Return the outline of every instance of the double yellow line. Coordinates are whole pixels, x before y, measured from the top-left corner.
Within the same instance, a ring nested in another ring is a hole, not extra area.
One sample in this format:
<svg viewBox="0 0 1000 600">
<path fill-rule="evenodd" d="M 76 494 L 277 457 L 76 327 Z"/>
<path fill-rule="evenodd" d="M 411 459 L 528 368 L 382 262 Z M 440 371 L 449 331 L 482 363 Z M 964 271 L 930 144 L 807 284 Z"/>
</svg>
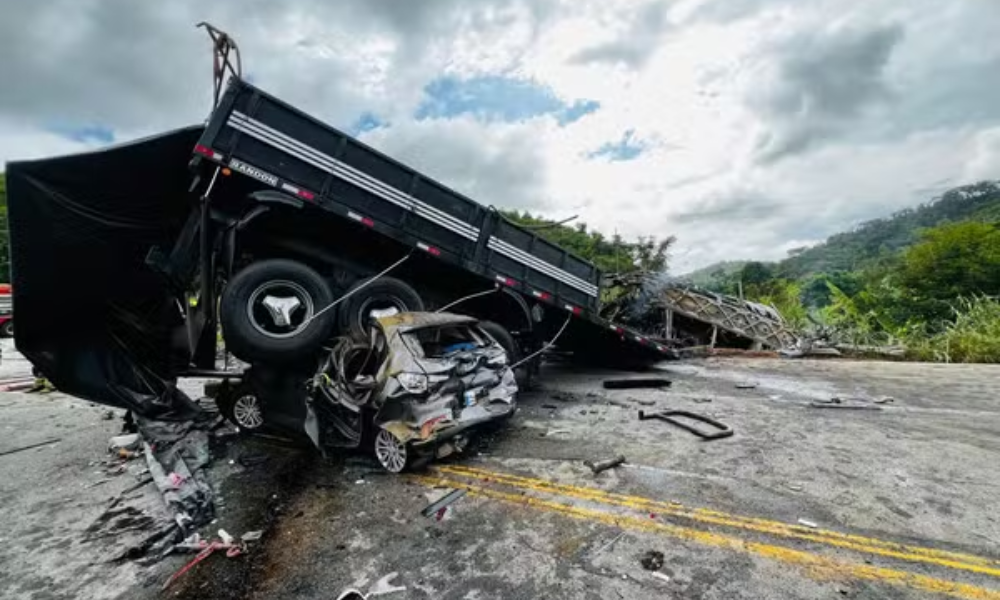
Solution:
<svg viewBox="0 0 1000 600">
<path fill-rule="evenodd" d="M 809 552 L 747 540 L 741 538 L 643 517 L 617 514 L 527 495 L 526 492 L 549 495 L 679 518 L 697 524 L 705 524 L 821 544 L 884 557 L 1000 577 L 1000 561 L 973 555 L 904 544 L 845 533 L 810 528 L 758 518 L 741 516 L 600 490 L 462 466 L 453 465 L 435 468 L 436 472 L 448 477 L 414 477 L 426 485 L 442 485 L 466 489 L 472 494 L 629 529 L 668 535 L 707 545 L 742 551 L 797 565 L 818 578 L 850 578 L 891 583 L 929 592 L 946 594 L 961 598 L 1000 600 L 1000 592 L 982 587 L 882 567 L 837 561 Z M 479 482 L 514 488 L 516 494 L 483 486 Z"/>
</svg>

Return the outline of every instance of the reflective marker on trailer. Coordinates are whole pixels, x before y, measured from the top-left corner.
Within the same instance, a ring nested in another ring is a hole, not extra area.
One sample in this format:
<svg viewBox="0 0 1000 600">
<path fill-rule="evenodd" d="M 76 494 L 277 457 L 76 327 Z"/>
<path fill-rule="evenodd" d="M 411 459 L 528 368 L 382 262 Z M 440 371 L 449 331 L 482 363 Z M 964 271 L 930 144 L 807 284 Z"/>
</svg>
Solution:
<svg viewBox="0 0 1000 600">
<path fill-rule="evenodd" d="M 620 327 L 613 324 L 612 324 L 608 326 L 610 327 L 609 328 L 616 333 L 621 334 L 623 333 L 623 329 Z"/>
<path fill-rule="evenodd" d="M 283 190 L 296 195 L 304 199 L 312 201 L 315 197 L 313 193 L 288 183 L 283 182 L 280 187 Z"/>
<path fill-rule="evenodd" d="M 348 211 L 348 217 L 368 227 L 374 227 L 374 222 L 371 218 L 365 217 L 352 211 Z"/>
<path fill-rule="evenodd" d="M 418 248 L 425 251 L 434 256 L 441 256 L 441 251 L 437 248 L 429 245 L 422 242 L 418 242 L 417 245 Z"/>
<path fill-rule="evenodd" d="M 517 282 L 514 279 L 497 274 L 495 277 L 497 281 L 503 284 L 511 287 L 516 286 Z"/>
<path fill-rule="evenodd" d="M 547 300 L 551 299 L 551 295 L 549 293 L 537 290 L 532 290 L 532 295 L 541 300 Z"/>
<path fill-rule="evenodd" d="M 582 308 L 573 306 L 568 304 L 564 306 L 568 311 L 572 312 L 574 315 L 578 315 L 582 313 Z"/>
<path fill-rule="evenodd" d="M 635 340 L 636 341 L 641 344 L 646 344 L 647 342 L 648 341 L 644 338 L 639 336 L 633 336 Z"/>
<path fill-rule="evenodd" d="M 222 160 L 223 155 L 205 146 L 199 144 L 195 146 L 194 151 L 199 154 L 203 155 L 214 160 Z"/>
</svg>

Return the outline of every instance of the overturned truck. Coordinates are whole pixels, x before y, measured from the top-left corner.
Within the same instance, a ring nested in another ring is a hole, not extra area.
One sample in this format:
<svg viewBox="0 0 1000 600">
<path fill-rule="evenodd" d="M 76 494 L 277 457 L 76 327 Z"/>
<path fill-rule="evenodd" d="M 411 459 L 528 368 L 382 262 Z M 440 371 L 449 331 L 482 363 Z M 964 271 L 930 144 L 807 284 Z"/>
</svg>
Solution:
<svg viewBox="0 0 1000 600">
<path fill-rule="evenodd" d="M 479 204 L 233 76 L 206 123 L 90 153 L 7 165 L 14 302 L 18 307 L 17 347 L 61 390 L 97 402 L 124 407 L 151 419 L 189 419 L 200 407 L 175 387 L 179 376 L 222 376 L 234 382 L 228 405 L 251 394 L 260 412 L 285 416 L 287 425 L 317 439 L 317 412 L 310 403 L 320 396 L 314 383 L 343 337 L 371 344 L 372 318 L 445 309 L 473 317 L 476 328 L 501 347 L 523 385 L 537 375 L 538 353 L 555 338 L 566 347 L 618 356 L 629 354 L 654 359 L 672 354 L 667 344 L 600 317 L 600 274 L 594 265 L 505 219 L 497 210 Z M 226 349 L 251 367 L 237 373 L 218 371 L 220 330 Z M 435 427 L 453 427 L 459 419 L 439 420 Z M 356 433 L 348 425 L 347 446 Z"/>
</svg>

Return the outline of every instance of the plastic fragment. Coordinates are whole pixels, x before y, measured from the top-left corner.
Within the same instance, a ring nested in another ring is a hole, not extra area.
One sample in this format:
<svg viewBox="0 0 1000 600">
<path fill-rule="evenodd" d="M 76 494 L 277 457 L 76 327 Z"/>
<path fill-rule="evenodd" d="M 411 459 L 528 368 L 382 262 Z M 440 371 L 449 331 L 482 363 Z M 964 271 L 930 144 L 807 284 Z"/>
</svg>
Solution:
<svg viewBox="0 0 1000 600">
<path fill-rule="evenodd" d="M 218 531 L 218 535 L 224 544 L 228 545 L 232 544 L 234 540 L 233 536 L 224 530 L 220 528 Z"/>
<path fill-rule="evenodd" d="M 392 572 L 378 580 L 369 590 L 367 597 L 369 598 L 397 592 L 406 591 L 406 586 L 397 586 L 392 584 L 392 580 L 396 578 L 398 574 L 397 572 Z"/>
<path fill-rule="evenodd" d="M 263 535 L 263 530 L 255 530 L 246 532 L 241 536 L 242 541 L 246 542 L 251 541 L 256 541 L 261 539 Z"/>
</svg>

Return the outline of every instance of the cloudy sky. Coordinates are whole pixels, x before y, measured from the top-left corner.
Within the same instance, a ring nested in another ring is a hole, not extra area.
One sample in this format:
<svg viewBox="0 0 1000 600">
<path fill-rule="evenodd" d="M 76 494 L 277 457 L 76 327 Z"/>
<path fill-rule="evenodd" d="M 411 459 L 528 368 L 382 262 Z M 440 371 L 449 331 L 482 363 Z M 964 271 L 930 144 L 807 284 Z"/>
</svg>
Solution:
<svg viewBox="0 0 1000 600">
<path fill-rule="evenodd" d="M 265 1 L 4 0 L 0 32 L 0 162 L 97 147 L 204 120 L 211 103 L 209 42 L 193 24 L 204 19 L 232 33 L 242 47 L 245 75 L 256 84 L 487 204 L 528 209 L 557 219 L 576 214 L 589 225 L 608 234 L 678 236 L 671 270 L 678 273 L 722 259 L 772 259 L 864 220 L 924 201 L 953 185 L 1000 176 L 1000 6 L 996 0 L 619 0 L 337 0 Z"/>
</svg>

